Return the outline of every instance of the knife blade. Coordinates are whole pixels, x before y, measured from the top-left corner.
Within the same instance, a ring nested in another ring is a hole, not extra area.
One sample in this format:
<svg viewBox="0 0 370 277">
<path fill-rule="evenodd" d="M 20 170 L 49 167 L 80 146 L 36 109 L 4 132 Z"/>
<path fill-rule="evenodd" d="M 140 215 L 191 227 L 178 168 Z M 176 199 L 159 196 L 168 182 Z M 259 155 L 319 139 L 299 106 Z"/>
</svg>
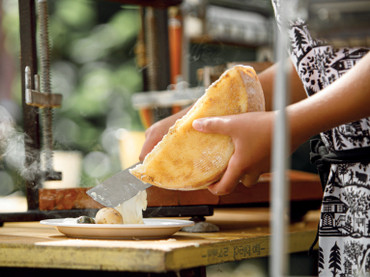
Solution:
<svg viewBox="0 0 370 277">
<path fill-rule="evenodd" d="M 116 207 L 126 201 L 130 199 L 136 195 L 141 191 L 151 186 L 151 185 L 143 182 L 138 179 L 128 171 L 139 163 L 137 163 L 132 166 L 115 174 L 107 179 L 101 183 L 95 186 L 86 192 L 90 197 L 99 203 L 107 207 Z"/>
</svg>

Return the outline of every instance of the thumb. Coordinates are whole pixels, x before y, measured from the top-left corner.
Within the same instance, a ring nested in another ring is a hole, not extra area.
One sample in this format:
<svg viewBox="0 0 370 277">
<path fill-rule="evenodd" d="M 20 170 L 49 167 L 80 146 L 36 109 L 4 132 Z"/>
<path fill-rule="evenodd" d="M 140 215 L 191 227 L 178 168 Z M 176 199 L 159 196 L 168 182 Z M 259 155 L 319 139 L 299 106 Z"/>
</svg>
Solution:
<svg viewBox="0 0 370 277">
<path fill-rule="evenodd" d="M 206 118 L 202 118 L 194 120 L 192 124 L 193 128 L 198 131 L 206 133 L 229 134 L 228 133 L 229 126 L 228 122 L 231 120 L 227 117 L 210 117 Z"/>
</svg>

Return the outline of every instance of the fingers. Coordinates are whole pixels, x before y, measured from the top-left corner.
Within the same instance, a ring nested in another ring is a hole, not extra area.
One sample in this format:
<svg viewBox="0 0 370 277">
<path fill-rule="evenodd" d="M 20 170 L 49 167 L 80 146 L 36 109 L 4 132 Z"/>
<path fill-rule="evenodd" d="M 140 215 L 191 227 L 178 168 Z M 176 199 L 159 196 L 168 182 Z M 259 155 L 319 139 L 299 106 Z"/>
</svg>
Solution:
<svg viewBox="0 0 370 277">
<path fill-rule="evenodd" d="M 163 137 L 167 133 L 169 128 L 174 122 L 178 117 L 176 114 L 176 117 L 172 116 L 169 118 L 159 122 L 149 128 L 146 133 L 146 139 L 139 156 L 139 160 L 143 161 L 145 157 L 155 146 Z M 213 117 L 211 118 L 204 118 L 193 121 L 193 126 L 196 130 L 201 131 L 207 133 L 213 133 L 226 134 L 229 129 L 227 122 L 229 122 L 228 117 Z"/>
<path fill-rule="evenodd" d="M 141 150 L 141 152 L 139 156 L 139 160 L 142 162 L 148 153 L 151 152 L 151 151 L 158 142 L 157 140 L 146 140 Z"/>
<path fill-rule="evenodd" d="M 230 160 L 227 169 L 219 182 L 215 183 L 208 187 L 208 190 L 212 193 L 216 195 L 226 195 L 231 193 L 235 188 L 239 182 L 239 178 L 242 174 L 242 173 L 238 166 L 237 158 L 233 156 Z"/>
<path fill-rule="evenodd" d="M 222 179 L 218 182 L 209 186 L 208 189 L 212 194 L 221 196 L 223 195 L 227 195 L 233 192 L 237 185 L 240 183 L 249 188 L 250 187 L 256 184 L 259 178 L 259 175 L 253 175 L 255 174 L 247 175 L 249 174 L 242 176 L 243 177 L 239 180 L 235 181 L 234 179 L 232 183 L 229 183 L 226 179 Z"/>
<path fill-rule="evenodd" d="M 245 186 L 248 187 L 250 187 L 256 184 L 259 178 L 259 174 L 247 174 L 243 176 L 242 176 L 239 181 L 241 183 Z"/>
<path fill-rule="evenodd" d="M 148 153 L 152 151 L 152 150 L 156 145 L 162 138 L 163 136 L 153 124 L 145 133 L 145 137 L 146 137 L 145 141 L 142 147 L 141 152 L 139 156 L 139 160 L 142 162 L 145 158 Z"/>
<path fill-rule="evenodd" d="M 146 155 L 156 146 L 158 142 L 162 140 L 163 136 L 168 133 L 169 128 L 175 123 L 177 119 L 181 118 L 190 108 L 190 107 L 159 121 L 155 123 L 150 127 L 146 130 L 145 134 L 146 138 L 140 154 L 139 157 L 139 161 L 143 161 Z"/>
<path fill-rule="evenodd" d="M 260 174 L 252 171 L 250 171 L 246 174 L 242 171 L 244 171 L 239 165 L 240 163 L 237 156 L 233 156 L 230 160 L 227 169 L 222 177 L 219 182 L 216 183 L 209 186 L 208 189 L 210 192 L 216 195 L 226 195 L 232 193 L 238 184 L 241 183 L 246 187 L 250 187 L 255 184 L 256 184 L 259 178 Z"/>
<path fill-rule="evenodd" d="M 194 120 L 192 124 L 193 128 L 198 131 L 206 133 L 228 134 L 230 129 L 230 118 L 228 117 L 211 117 L 209 118 L 203 118 Z"/>
<path fill-rule="evenodd" d="M 218 196 L 227 195 L 233 192 L 237 185 L 237 183 L 235 184 L 229 184 L 226 186 L 220 184 L 220 182 L 213 184 L 209 186 L 208 185 L 208 190 L 213 194 Z"/>
</svg>

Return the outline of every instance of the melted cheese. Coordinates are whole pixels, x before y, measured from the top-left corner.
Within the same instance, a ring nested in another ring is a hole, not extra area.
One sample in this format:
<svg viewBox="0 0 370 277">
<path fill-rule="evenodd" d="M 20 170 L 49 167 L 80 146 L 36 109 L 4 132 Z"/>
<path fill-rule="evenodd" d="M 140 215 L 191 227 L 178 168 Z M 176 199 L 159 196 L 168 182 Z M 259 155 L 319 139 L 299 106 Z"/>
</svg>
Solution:
<svg viewBox="0 0 370 277">
<path fill-rule="evenodd" d="M 114 208 L 122 215 L 124 224 L 144 224 L 143 219 L 143 211 L 146 210 L 147 206 L 147 194 L 145 190 L 144 191 L 140 191 L 137 195 L 130 199 L 122 203 L 116 207 Z"/>
</svg>

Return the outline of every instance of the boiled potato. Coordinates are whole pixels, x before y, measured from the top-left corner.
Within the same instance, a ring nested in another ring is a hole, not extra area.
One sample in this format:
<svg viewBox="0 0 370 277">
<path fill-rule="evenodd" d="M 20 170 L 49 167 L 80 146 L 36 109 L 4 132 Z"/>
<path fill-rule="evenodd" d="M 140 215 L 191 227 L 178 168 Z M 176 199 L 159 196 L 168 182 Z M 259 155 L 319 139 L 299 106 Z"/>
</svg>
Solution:
<svg viewBox="0 0 370 277">
<path fill-rule="evenodd" d="M 123 224 L 123 219 L 121 215 L 118 211 L 113 208 L 107 207 L 100 209 L 97 213 L 95 217 L 95 222 L 98 224 Z"/>
</svg>

